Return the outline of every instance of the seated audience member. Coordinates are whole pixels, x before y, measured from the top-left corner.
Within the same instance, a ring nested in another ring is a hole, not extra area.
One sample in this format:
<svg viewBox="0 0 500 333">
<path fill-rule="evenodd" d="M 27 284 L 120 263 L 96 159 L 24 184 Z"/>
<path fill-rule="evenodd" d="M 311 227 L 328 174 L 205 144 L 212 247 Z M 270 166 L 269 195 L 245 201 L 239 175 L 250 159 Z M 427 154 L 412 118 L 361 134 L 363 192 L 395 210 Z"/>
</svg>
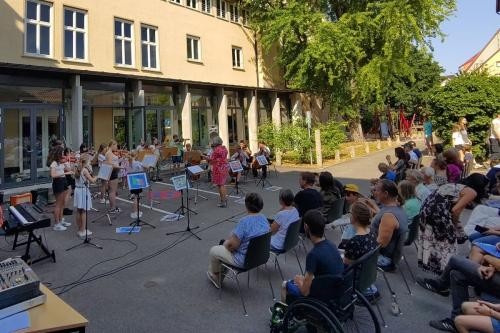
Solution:
<svg viewBox="0 0 500 333">
<path fill-rule="evenodd" d="M 476 301 L 478 302 L 464 302 L 461 307 L 462 309 L 462 315 L 457 316 L 455 319 L 455 327 L 458 333 L 479 332 L 490 333 L 500 333 L 500 304 L 495 304 L 481 300 Z"/>
<path fill-rule="evenodd" d="M 405 150 L 401 147 L 396 147 L 394 152 L 396 157 L 397 157 L 397 161 L 393 164 L 391 161 L 391 157 L 387 154 L 386 159 L 389 165 L 389 168 L 396 173 L 396 182 L 403 180 L 405 176 L 405 172 L 408 166 L 408 159 Z"/>
<path fill-rule="evenodd" d="M 374 186 L 374 195 L 377 201 L 382 206 L 373 219 L 371 232 L 374 232 L 377 236 L 377 241 L 381 246 L 380 256 L 378 263 L 381 268 L 387 271 L 391 271 L 395 269 L 392 259 L 400 238 L 404 236 L 408 230 L 408 221 L 405 211 L 399 206 L 398 199 L 398 189 L 395 183 L 388 180 L 381 180 Z"/>
<path fill-rule="evenodd" d="M 460 156 L 458 151 L 454 148 L 450 148 L 443 153 L 444 160 L 447 162 L 446 170 L 449 183 L 455 183 L 459 181 L 461 177 L 463 169 L 463 165 L 460 160 Z"/>
<path fill-rule="evenodd" d="M 416 143 L 413 141 L 411 141 L 407 142 L 411 145 L 412 149 L 412 150 L 417 156 L 419 160 L 422 158 L 422 153 L 418 147 L 417 149 Z"/>
<path fill-rule="evenodd" d="M 475 173 L 463 180 L 461 184 L 446 184 L 441 186 L 434 192 L 429 197 L 423 204 L 420 213 L 421 217 L 420 230 L 417 241 L 418 251 L 418 262 L 420 267 L 436 274 L 441 274 L 451 256 L 457 253 L 459 243 L 466 241 L 466 237 L 459 219 L 462 212 L 468 204 L 483 197 L 485 188 L 487 184 L 487 180 L 483 175 Z"/>
<path fill-rule="evenodd" d="M 222 245 L 214 246 L 209 250 L 209 263 L 207 276 L 216 288 L 220 288 L 223 277 L 221 273 L 221 262 L 233 265 L 239 267 L 243 267 L 249 243 L 251 239 L 264 234 L 270 232 L 270 228 L 269 223 L 265 216 L 259 213 L 263 207 L 263 201 L 260 195 L 256 193 L 248 193 L 245 198 L 245 206 L 248 214 L 240 220 L 228 239 L 224 241 Z"/>
<path fill-rule="evenodd" d="M 312 250 L 307 254 L 306 259 L 305 275 L 296 275 L 294 279 L 283 283 L 281 295 L 282 301 L 286 302 L 298 297 L 304 296 L 308 296 L 311 288 L 312 280 L 323 275 L 341 275 L 344 270 L 343 262 L 339 252 L 336 246 L 324 237 L 325 220 L 321 213 L 317 210 L 310 210 L 303 216 L 303 220 L 306 236 L 310 239 L 313 244 Z"/>
<path fill-rule="evenodd" d="M 297 209 L 293 205 L 294 196 L 292 191 L 290 189 L 286 189 L 279 192 L 279 203 L 281 207 L 279 212 L 275 215 L 273 220 L 271 224 L 271 231 L 273 235 L 271 238 L 271 248 L 274 250 L 279 251 L 283 249 L 284 244 L 288 229 L 289 225 L 294 222 L 299 220 L 299 215 Z"/>
<path fill-rule="evenodd" d="M 484 237 L 484 233 L 480 233 L 475 230 L 476 226 L 483 227 L 492 230 L 500 230 L 500 223 L 499 208 L 490 207 L 485 205 L 477 205 L 473 210 L 470 216 L 464 229 L 465 234 L 468 235 L 469 239 L 471 242 L 480 237 Z"/>
<path fill-rule="evenodd" d="M 396 181 L 396 174 L 394 171 L 390 170 L 389 166 L 385 163 L 379 163 L 378 166 L 378 170 L 382 173 L 379 179 L 387 179 L 392 181 Z"/>
<path fill-rule="evenodd" d="M 321 208 L 323 204 L 323 200 L 319 192 L 313 188 L 315 180 L 314 174 L 310 172 L 302 172 L 300 176 L 299 183 L 302 190 L 298 192 L 295 196 L 294 201 L 295 206 L 299 212 L 299 216 L 302 217 L 308 211 L 312 209 L 317 209 Z"/>
<path fill-rule="evenodd" d="M 334 178 L 330 172 L 321 172 L 319 176 L 320 193 L 322 198 L 322 212 L 324 217 L 328 219 L 328 213 L 332 208 L 335 201 L 341 198 L 341 194 L 337 188 L 334 183 Z"/>
<path fill-rule="evenodd" d="M 434 144 L 433 147 L 436 159 L 444 160 L 443 156 L 444 148 L 442 144 L 438 143 L 439 144 Z"/>
<path fill-rule="evenodd" d="M 431 167 L 424 167 L 420 170 L 422 173 L 424 178 L 423 179 L 423 183 L 427 188 L 430 192 L 431 192 L 435 191 L 438 187 L 434 180 L 435 174 L 435 170 Z"/>
<path fill-rule="evenodd" d="M 403 146 L 405 153 L 409 155 L 409 158 L 408 163 L 413 166 L 417 166 L 418 167 L 419 158 L 417 154 L 413 151 L 413 147 L 411 143 L 407 142 L 409 143 L 404 144 Z"/>
<path fill-rule="evenodd" d="M 431 167 L 433 168 L 435 172 L 434 181 L 436 185 L 440 186 L 445 184 L 448 183 L 447 169 L 447 165 L 445 161 L 441 159 L 434 159 L 431 163 Z"/>
<path fill-rule="evenodd" d="M 378 245 L 375 234 L 370 232 L 370 227 L 372 215 L 369 207 L 365 204 L 361 202 L 355 202 L 351 207 L 351 223 L 355 231 L 355 235 L 345 243 L 344 263 L 348 265 L 352 263 L 370 251 L 376 248 Z"/>
<path fill-rule="evenodd" d="M 498 180 L 497 175 L 499 175 L 500 177 L 500 160 L 498 156 L 494 155 L 492 158 L 491 163 L 491 167 L 488 171 L 486 175 L 489 181 L 489 189 L 490 193 L 498 195 L 500 192 L 498 192 L 497 188 L 497 184 Z"/>
<path fill-rule="evenodd" d="M 471 249 L 468 258 L 473 261 L 481 264 L 485 255 L 490 255 L 496 258 L 500 258 L 500 236 L 496 235 L 492 235 L 481 237 L 473 241 Z"/>
<path fill-rule="evenodd" d="M 433 292 L 446 297 L 451 293 L 452 299 L 452 309 L 450 317 L 440 320 L 434 320 L 430 321 L 429 325 L 438 330 L 452 332 L 457 332 L 457 328 L 454 321 L 461 312 L 462 304 L 469 300 L 469 285 L 481 291 L 481 298 L 486 298 L 499 304 L 500 292 L 500 260 L 487 254 L 483 258 L 483 263 L 480 264 L 466 258 L 454 255 L 450 259 L 442 273 L 437 279 L 421 278 L 417 278 L 417 283 L 426 289 Z"/>
<path fill-rule="evenodd" d="M 423 184 L 424 178 L 424 177 L 423 173 L 418 170 L 412 169 L 406 171 L 406 180 L 407 180 L 414 185 L 416 197 L 422 202 L 430 195 L 431 191 Z"/>
<path fill-rule="evenodd" d="M 401 206 L 405 212 L 408 219 L 408 224 L 412 223 L 414 217 L 418 215 L 420 211 L 421 206 L 421 202 L 416 196 L 415 191 L 415 187 L 410 181 L 406 180 L 398 183 L 398 190 L 401 202 Z"/>
</svg>

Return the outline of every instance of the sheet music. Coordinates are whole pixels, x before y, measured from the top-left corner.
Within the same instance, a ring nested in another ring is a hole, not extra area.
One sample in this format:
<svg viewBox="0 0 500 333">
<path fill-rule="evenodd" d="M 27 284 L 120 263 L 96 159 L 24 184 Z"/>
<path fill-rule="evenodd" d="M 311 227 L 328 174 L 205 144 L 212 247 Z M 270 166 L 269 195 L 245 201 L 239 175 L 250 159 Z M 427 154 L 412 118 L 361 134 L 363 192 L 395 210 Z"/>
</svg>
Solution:
<svg viewBox="0 0 500 333">
<path fill-rule="evenodd" d="M 99 171 L 97 177 L 97 178 L 105 180 L 109 180 L 112 172 L 113 170 L 113 166 L 109 164 L 102 163 L 99 169 Z"/>
<path fill-rule="evenodd" d="M 232 172 L 242 172 L 243 170 L 243 168 L 241 162 L 238 160 L 234 161 L 230 161 L 229 164 L 230 167 Z"/>
<path fill-rule="evenodd" d="M 195 165 L 191 166 L 187 167 L 187 168 L 189 172 L 190 173 L 194 175 L 196 175 L 205 171 L 198 165 Z"/>
<path fill-rule="evenodd" d="M 142 161 L 143 166 L 146 168 L 152 168 L 156 167 L 158 159 L 158 155 L 152 154 L 148 154 L 150 155 L 145 155 Z"/>
<path fill-rule="evenodd" d="M 257 157 L 256 155 L 256 159 L 259 165 L 262 166 L 268 165 L 268 162 L 265 156 L 262 155 L 258 155 Z"/>
</svg>

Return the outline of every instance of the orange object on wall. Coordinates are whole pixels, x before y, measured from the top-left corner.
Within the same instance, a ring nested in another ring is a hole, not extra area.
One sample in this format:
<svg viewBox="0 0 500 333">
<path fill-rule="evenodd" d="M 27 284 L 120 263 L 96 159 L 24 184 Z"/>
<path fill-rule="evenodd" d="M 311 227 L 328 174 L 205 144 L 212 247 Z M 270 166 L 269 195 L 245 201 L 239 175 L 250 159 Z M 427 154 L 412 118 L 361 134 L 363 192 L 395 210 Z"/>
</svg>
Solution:
<svg viewBox="0 0 500 333">
<path fill-rule="evenodd" d="M 32 200 L 32 196 L 31 193 L 27 192 L 29 193 L 18 194 L 20 195 L 14 195 L 10 196 L 10 204 L 11 206 L 15 206 L 21 203 L 30 202 L 31 204 Z"/>
</svg>

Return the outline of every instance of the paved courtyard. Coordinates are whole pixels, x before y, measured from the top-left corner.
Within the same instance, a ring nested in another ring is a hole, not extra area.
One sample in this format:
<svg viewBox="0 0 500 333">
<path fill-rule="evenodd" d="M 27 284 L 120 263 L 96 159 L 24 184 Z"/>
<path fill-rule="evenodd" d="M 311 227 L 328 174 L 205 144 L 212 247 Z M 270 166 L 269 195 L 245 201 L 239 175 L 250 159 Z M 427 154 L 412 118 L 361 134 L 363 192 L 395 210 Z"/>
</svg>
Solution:
<svg viewBox="0 0 500 333">
<path fill-rule="evenodd" d="M 200 228 L 195 230 L 201 241 L 187 233 L 167 236 L 166 233 L 186 228 L 186 218 L 176 221 L 159 221 L 168 212 L 173 212 L 180 204 L 180 199 L 163 200 L 152 209 L 142 207 L 144 214 L 143 219 L 157 225 L 156 230 L 144 226 L 139 234 L 115 234 L 115 227 L 128 225 L 131 221 L 129 215 L 133 204 L 125 200 L 119 200 L 119 206 L 124 211 L 113 220 L 113 226 L 108 225 L 105 217 L 89 225 L 95 236 L 94 241 L 103 246 L 103 250 L 87 247 L 81 247 L 68 252 L 64 250 L 79 242 L 73 225 L 67 232 L 55 232 L 48 228 L 42 233 L 50 248 L 56 250 L 57 264 L 46 261 L 32 265 L 44 284 L 57 292 L 62 292 L 61 297 L 89 320 L 88 332 L 269 332 L 269 316 L 268 307 L 274 303 L 264 273 L 251 273 L 250 290 L 245 285 L 246 276 L 242 276 L 244 294 L 249 316 L 244 317 L 235 283 L 231 281 L 225 282 L 221 300 L 218 292 L 206 278 L 208 248 L 227 236 L 237 221 L 244 213 L 244 205 L 235 202 L 236 198 L 232 197 L 228 208 L 216 208 L 217 196 L 207 183 L 202 181 L 199 192 L 209 200 L 200 199 L 195 206 L 192 199 L 190 205 L 199 214 L 191 216 L 191 224 Z M 378 284 L 383 297 L 380 304 L 388 326 L 384 332 L 432 332 L 427 324 L 428 320 L 447 316 L 450 309 L 450 300 L 430 294 L 412 282 L 413 295 L 408 294 L 399 274 L 389 274 L 390 280 L 397 294 L 403 315 L 398 318 L 390 314 L 390 297 L 380 276 Z M 376 166 L 391 150 L 387 150 L 327 168 L 344 183 L 357 183 L 366 194 L 368 190 L 368 179 L 379 176 Z M 269 179 L 273 185 L 298 191 L 298 170 L 282 168 L 278 177 L 273 171 Z M 270 215 L 278 210 L 277 192 L 267 191 L 255 186 L 252 178 L 242 188 L 246 191 L 257 191 L 263 196 L 265 204 L 263 213 Z M 283 274 L 291 278 L 300 271 L 293 255 L 281 259 Z M 22 254 L 22 249 L 10 252 L 11 237 L 0 241 L 0 259 Z M 281 282 L 278 271 L 273 269 L 272 274 L 273 287 L 278 296 Z M 408 259 L 417 274 L 421 274 L 416 266 L 415 249 L 411 246 L 408 250 Z M 164 191 L 172 189 L 167 178 L 163 183 L 154 183 L 154 191 Z M 338 231 L 330 231 L 328 237 L 338 243 L 339 237 Z M 98 218 L 100 213 L 91 212 L 90 219 Z M 121 199 L 128 196 L 125 191 L 121 191 Z M 95 203 L 95 207 L 103 209 L 103 205 Z M 300 252 L 301 260 L 305 260 L 305 254 Z"/>
</svg>

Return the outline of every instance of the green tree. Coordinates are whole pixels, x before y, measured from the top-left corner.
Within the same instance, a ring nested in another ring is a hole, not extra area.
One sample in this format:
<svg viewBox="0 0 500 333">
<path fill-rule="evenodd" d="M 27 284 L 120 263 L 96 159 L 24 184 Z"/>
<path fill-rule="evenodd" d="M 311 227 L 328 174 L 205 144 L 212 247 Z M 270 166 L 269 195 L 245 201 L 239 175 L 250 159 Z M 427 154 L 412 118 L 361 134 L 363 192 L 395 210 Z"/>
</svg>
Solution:
<svg viewBox="0 0 500 333">
<path fill-rule="evenodd" d="M 359 109 L 363 104 L 375 108 L 383 106 L 386 100 L 386 84 L 395 75 L 409 73 L 408 58 L 415 48 L 426 48 L 428 38 L 440 35 L 439 24 L 455 9 L 455 0 L 357 0 L 353 1 L 341 0 L 244 0 L 245 4 L 252 12 L 251 20 L 265 51 L 278 47 L 277 64 L 283 72 L 284 78 L 290 87 L 314 93 L 330 101 L 333 110 L 343 115 L 348 121 L 353 136 L 359 138 Z"/>
<path fill-rule="evenodd" d="M 451 144 L 451 139 L 453 124 L 457 124 L 459 117 L 465 117 L 468 121 L 468 133 L 473 145 L 473 152 L 477 157 L 484 158 L 487 154 L 487 143 L 491 121 L 500 111 L 500 77 L 489 76 L 484 73 L 473 73 L 460 75 L 452 79 L 444 86 L 436 90 L 430 101 L 430 106 L 432 113 L 431 117 L 436 132 L 443 139 L 446 144 Z"/>
</svg>

